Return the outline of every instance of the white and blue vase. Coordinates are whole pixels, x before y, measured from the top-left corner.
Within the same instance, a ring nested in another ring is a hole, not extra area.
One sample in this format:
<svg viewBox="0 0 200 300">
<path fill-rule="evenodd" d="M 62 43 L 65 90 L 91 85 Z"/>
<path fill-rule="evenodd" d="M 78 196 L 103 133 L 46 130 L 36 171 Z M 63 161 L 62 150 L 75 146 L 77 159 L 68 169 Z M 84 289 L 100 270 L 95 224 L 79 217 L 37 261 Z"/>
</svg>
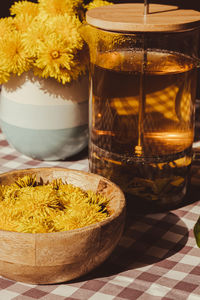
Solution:
<svg viewBox="0 0 200 300">
<path fill-rule="evenodd" d="M 2 85 L 0 107 L 1 125 L 2 132 L 7 140 L 17 151 L 34 159 L 43 160 L 63 160 L 78 153 L 86 147 L 88 143 L 88 76 L 83 76 L 69 84 L 63 85 L 51 78 L 45 79 L 36 77 L 27 72 L 18 77 L 12 77 L 6 84 Z"/>
</svg>

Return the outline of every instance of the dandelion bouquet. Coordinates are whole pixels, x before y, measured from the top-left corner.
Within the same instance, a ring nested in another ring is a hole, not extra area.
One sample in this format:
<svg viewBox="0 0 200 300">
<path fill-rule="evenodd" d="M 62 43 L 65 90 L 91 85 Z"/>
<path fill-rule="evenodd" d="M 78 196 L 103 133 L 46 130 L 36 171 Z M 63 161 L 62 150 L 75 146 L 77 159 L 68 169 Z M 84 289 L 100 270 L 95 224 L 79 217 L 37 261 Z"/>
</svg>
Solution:
<svg viewBox="0 0 200 300">
<path fill-rule="evenodd" d="M 98 6 L 110 4 L 109 2 L 101 0 L 38 0 L 37 4 L 29 1 L 25 1 L 15 2 L 10 8 L 10 16 L 6 18 L 0 18 L 0 84 L 7 82 L 11 76 L 15 75 L 19 76 L 24 72 L 32 70 L 34 75 L 45 78 L 51 77 L 64 84 L 76 79 L 87 71 L 88 61 L 88 54 L 86 45 L 80 34 L 80 29 L 85 20 L 85 14 L 87 10 Z"/>
</svg>

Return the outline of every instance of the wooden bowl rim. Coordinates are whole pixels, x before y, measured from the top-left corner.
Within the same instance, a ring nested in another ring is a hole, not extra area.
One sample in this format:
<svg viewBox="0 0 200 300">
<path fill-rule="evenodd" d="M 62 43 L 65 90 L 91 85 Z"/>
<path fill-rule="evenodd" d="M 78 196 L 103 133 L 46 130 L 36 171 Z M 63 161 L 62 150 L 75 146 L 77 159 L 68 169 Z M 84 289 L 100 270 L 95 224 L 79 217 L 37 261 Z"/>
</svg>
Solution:
<svg viewBox="0 0 200 300">
<path fill-rule="evenodd" d="M 0 179 L 5 176 L 26 171 L 31 172 L 31 171 L 40 173 L 39 172 L 43 170 L 62 171 L 60 170 L 64 171 L 71 172 L 82 175 L 87 175 L 91 177 L 94 177 L 101 179 L 114 187 L 114 189 L 118 191 L 120 195 L 119 202 L 119 207 L 112 215 L 108 217 L 104 220 L 90 225 L 75 229 L 64 231 L 55 232 L 37 233 L 33 233 L 17 232 L 13 231 L 3 230 L 0 229 L 0 232 L 9 234 L 18 235 L 22 236 L 22 235 L 38 237 L 40 236 L 47 235 L 71 235 L 75 233 L 83 232 L 89 231 L 93 229 L 102 227 L 110 223 L 122 214 L 126 209 L 126 203 L 125 196 L 120 187 L 110 180 L 98 174 L 93 173 L 81 170 L 77 170 L 68 168 L 60 167 L 38 167 L 40 168 L 35 168 L 17 169 L 13 171 L 11 171 L 5 172 L 0 174 Z"/>
</svg>

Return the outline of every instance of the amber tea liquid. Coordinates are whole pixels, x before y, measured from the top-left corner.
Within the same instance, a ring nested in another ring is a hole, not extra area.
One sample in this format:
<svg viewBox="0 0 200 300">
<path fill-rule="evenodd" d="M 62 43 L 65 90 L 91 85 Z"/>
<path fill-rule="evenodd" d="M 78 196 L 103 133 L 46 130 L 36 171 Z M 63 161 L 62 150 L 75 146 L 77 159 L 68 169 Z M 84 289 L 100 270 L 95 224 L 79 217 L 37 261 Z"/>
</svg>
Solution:
<svg viewBox="0 0 200 300">
<path fill-rule="evenodd" d="M 92 65 L 92 76 L 90 107 L 90 155 L 89 162 L 91 171 L 103 175 L 118 184 L 125 192 L 150 201 L 157 201 L 161 203 L 178 202 L 185 192 L 188 174 L 192 159 L 191 147 L 193 142 L 194 122 L 194 102 L 196 90 L 196 71 L 192 58 L 179 54 L 148 50 L 144 62 L 144 51 L 135 51 L 107 52 L 99 54 L 96 63 Z"/>
</svg>

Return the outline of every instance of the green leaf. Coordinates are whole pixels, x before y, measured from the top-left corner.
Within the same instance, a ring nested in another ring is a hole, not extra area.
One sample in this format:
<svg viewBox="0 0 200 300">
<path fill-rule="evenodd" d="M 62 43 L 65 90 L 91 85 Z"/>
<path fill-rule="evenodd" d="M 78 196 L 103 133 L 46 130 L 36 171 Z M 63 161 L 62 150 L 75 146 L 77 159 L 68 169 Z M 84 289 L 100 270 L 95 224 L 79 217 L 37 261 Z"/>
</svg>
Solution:
<svg viewBox="0 0 200 300">
<path fill-rule="evenodd" d="M 200 248 L 200 216 L 194 227 L 194 234 L 196 241 L 198 247 Z"/>
</svg>

